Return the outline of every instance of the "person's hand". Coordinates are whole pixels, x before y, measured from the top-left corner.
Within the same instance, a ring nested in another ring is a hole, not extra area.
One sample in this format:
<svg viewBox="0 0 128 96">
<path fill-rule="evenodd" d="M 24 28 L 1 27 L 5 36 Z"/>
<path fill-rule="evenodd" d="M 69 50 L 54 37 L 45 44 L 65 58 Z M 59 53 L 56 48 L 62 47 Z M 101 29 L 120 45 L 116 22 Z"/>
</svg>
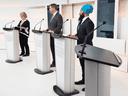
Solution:
<svg viewBox="0 0 128 96">
<path fill-rule="evenodd" d="M 75 35 L 71 35 L 71 38 L 76 38 L 76 36 Z"/>
<path fill-rule="evenodd" d="M 68 37 L 75 38 L 77 38 L 77 36 L 69 34 Z"/>
<path fill-rule="evenodd" d="M 67 37 L 71 37 L 71 34 L 68 34 Z"/>
<path fill-rule="evenodd" d="M 55 33 L 53 31 L 50 30 L 47 32 L 51 33 Z"/>
<path fill-rule="evenodd" d="M 26 30 L 28 28 L 22 27 L 20 28 Z"/>
<path fill-rule="evenodd" d="M 42 31 L 46 31 L 44 28 Z"/>
<path fill-rule="evenodd" d="M 15 27 L 12 27 L 13 30 Z"/>
</svg>

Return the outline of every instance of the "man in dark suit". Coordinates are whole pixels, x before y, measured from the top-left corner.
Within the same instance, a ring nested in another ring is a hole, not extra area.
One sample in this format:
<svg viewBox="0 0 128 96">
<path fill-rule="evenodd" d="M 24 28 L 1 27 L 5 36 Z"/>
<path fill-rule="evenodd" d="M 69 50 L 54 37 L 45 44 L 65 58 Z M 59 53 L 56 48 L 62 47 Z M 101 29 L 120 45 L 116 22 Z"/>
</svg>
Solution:
<svg viewBox="0 0 128 96">
<path fill-rule="evenodd" d="M 57 13 L 57 5 L 55 4 L 50 4 L 50 11 L 53 15 L 50 20 L 48 25 L 48 29 L 46 31 L 50 32 L 51 33 L 55 33 L 60 34 L 61 32 L 62 27 L 63 23 L 63 21 L 62 17 L 59 13 L 58 11 Z M 51 35 L 50 38 L 50 45 L 53 59 L 52 64 L 51 63 L 50 67 L 55 67 L 56 66 L 55 57 L 55 50 L 54 43 L 54 39 Z"/>
<path fill-rule="evenodd" d="M 89 14 L 93 12 L 93 6 L 89 4 L 85 5 L 81 8 L 79 15 L 80 15 L 79 19 L 79 23 L 77 27 L 77 34 L 73 35 L 69 35 L 71 34 L 67 35 L 73 38 L 78 38 L 77 43 L 78 44 L 83 44 L 84 40 L 89 33 L 94 29 L 94 25 L 90 18 L 89 19 Z M 85 75 L 84 72 L 85 72 L 84 68 L 85 70 L 84 65 L 84 59 L 79 58 L 80 63 L 82 68 L 82 80 L 81 80 L 77 82 L 75 82 L 76 85 L 85 84 Z M 87 42 L 87 44 L 92 45 L 93 45 L 92 41 L 93 37 L 93 34 L 92 34 L 88 37 Z M 82 90 L 84 91 L 86 89 L 83 88 Z"/>
</svg>

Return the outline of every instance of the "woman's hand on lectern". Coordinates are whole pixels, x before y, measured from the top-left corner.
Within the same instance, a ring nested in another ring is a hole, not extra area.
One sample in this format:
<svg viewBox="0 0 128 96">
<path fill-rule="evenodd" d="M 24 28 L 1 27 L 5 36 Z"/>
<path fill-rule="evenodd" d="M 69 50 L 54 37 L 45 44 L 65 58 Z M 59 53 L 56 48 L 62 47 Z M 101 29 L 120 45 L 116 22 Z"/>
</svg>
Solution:
<svg viewBox="0 0 128 96">
<path fill-rule="evenodd" d="M 15 27 L 12 27 L 13 30 Z"/>
</svg>

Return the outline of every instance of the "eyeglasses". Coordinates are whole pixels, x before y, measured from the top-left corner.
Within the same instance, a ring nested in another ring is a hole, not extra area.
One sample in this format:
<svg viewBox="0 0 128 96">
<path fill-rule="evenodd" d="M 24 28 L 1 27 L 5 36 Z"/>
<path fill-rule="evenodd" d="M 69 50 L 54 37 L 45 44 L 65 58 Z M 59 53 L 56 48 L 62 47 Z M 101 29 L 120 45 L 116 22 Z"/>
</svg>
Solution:
<svg viewBox="0 0 128 96">
<path fill-rule="evenodd" d="M 20 16 L 23 17 L 24 17 L 24 15 Z"/>
</svg>

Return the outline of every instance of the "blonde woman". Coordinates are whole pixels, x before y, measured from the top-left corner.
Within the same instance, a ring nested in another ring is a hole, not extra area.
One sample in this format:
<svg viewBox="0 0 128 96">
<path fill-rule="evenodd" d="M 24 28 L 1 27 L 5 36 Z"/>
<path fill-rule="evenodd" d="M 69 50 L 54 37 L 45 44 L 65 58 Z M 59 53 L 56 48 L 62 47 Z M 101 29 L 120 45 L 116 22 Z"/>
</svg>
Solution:
<svg viewBox="0 0 128 96">
<path fill-rule="evenodd" d="M 28 41 L 30 27 L 30 23 L 27 19 L 27 14 L 25 12 L 21 12 L 20 15 L 21 19 L 22 19 L 19 23 L 17 27 L 12 27 L 14 28 L 18 28 L 19 30 L 19 38 L 21 50 L 21 52 L 20 56 L 29 56 L 30 55 Z"/>
</svg>

